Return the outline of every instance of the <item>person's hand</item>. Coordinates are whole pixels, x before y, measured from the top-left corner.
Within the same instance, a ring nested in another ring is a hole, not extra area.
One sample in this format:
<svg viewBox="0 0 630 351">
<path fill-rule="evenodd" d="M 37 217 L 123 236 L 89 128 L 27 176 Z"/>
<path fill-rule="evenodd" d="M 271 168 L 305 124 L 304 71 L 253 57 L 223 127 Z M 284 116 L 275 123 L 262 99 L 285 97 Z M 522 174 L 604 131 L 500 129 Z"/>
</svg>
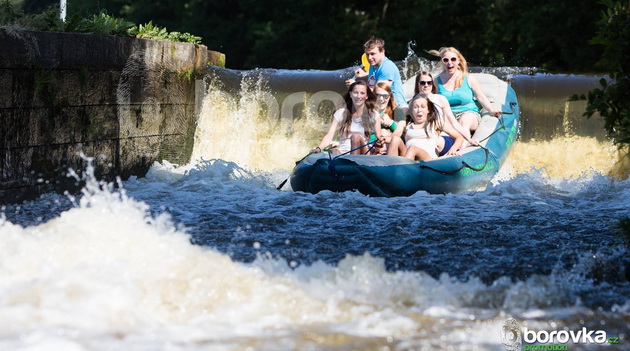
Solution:
<svg viewBox="0 0 630 351">
<path fill-rule="evenodd" d="M 474 139 L 470 138 L 466 140 L 470 145 L 474 146 L 478 146 L 480 145 L 478 141 Z"/>
<path fill-rule="evenodd" d="M 345 81 L 345 84 L 347 88 L 349 88 L 351 84 L 352 85 L 355 81 L 355 79 L 349 79 Z"/>
<path fill-rule="evenodd" d="M 310 150 L 310 153 L 313 154 L 320 153 L 322 151 L 320 147 L 318 146 Z"/>
<path fill-rule="evenodd" d="M 445 154 L 448 156 L 461 156 L 461 154 L 460 154 L 458 149 L 454 149 L 452 148 Z"/>
<path fill-rule="evenodd" d="M 354 72 L 356 76 L 357 77 L 361 78 L 362 77 L 366 77 L 368 74 L 368 72 L 367 72 L 361 68 L 357 68 Z"/>
<path fill-rule="evenodd" d="M 492 110 L 494 111 L 490 111 L 490 114 L 495 117 L 500 117 L 502 113 L 502 111 L 498 110 Z"/>
</svg>

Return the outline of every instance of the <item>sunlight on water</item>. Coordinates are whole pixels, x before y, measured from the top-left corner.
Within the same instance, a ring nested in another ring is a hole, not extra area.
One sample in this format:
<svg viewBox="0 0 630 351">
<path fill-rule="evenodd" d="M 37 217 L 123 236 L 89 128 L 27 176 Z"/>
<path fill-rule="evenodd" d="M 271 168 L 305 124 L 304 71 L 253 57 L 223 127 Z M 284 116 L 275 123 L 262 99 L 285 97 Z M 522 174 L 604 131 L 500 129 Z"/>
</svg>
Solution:
<svg viewBox="0 0 630 351">
<path fill-rule="evenodd" d="M 542 169 L 550 177 L 568 179 L 581 177 L 590 173 L 611 174 L 614 170 L 619 158 L 616 148 L 610 141 L 599 141 L 595 138 L 575 136 L 567 136 L 544 141 L 517 142 L 509 157 L 509 162 L 514 173 L 519 174 L 530 172 L 535 169 Z"/>
</svg>

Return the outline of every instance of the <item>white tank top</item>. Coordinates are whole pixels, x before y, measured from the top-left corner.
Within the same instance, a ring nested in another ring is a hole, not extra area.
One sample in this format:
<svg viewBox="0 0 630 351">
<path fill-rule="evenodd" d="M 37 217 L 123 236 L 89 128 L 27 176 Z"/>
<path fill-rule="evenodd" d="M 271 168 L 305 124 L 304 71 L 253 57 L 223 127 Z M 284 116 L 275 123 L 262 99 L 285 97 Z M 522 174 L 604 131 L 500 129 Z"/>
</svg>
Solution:
<svg viewBox="0 0 630 351">
<path fill-rule="evenodd" d="M 437 158 L 437 154 L 436 152 L 438 137 L 437 133 L 433 129 L 429 128 L 429 132 L 428 135 L 424 128 L 420 128 L 416 127 L 412 124 L 406 128 L 405 135 L 406 147 L 408 148 L 414 146 L 421 148 L 427 152 L 433 158 Z"/>
<path fill-rule="evenodd" d="M 350 134 L 360 134 L 365 140 L 367 144 L 367 139 L 365 136 L 365 129 L 362 124 L 361 117 L 353 118 L 350 125 L 350 131 L 344 135 L 340 135 L 340 140 L 338 149 L 342 154 L 351 150 L 351 145 Z M 342 107 L 333 113 L 333 118 L 336 119 L 340 126 L 343 124 L 346 113 L 346 108 Z M 371 118 L 371 125 L 373 125 L 376 120 L 378 114 L 375 110 Z"/>
</svg>

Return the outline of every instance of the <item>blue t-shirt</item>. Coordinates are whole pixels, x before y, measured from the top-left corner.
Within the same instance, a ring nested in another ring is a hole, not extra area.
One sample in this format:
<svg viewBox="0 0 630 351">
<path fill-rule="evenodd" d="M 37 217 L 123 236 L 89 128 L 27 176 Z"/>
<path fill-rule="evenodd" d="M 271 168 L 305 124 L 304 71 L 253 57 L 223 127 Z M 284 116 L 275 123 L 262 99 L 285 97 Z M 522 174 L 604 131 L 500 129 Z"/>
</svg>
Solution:
<svg viewBox="0 0 630 351">
<path fill-rule="evenodd" d="M 395 100 L 398 105 L 406 105 L 406 100 L 404 97 L 400 72 L 395 63 L 386 57 L 385 56 L 379 67 L 370 66 L 368 77 L 368 85 L 373 89 L 378 81 L 391 81 L 391 87 Z"/>
</svg>

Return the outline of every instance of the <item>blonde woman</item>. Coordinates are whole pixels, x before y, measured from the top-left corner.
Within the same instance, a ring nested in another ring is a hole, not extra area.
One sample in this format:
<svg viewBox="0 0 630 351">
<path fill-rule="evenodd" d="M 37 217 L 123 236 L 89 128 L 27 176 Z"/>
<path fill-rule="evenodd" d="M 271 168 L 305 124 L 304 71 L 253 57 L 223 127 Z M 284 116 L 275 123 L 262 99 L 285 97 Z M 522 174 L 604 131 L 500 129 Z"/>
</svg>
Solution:
<svg viewBox="0 0 630 351">
<path fill-rule="evenodd" d="M 475 77 L 469 74 L 467 62 L 461 53 L 456 49 L 452 47 L 444 47 L 437 51 L 432 49 L 429 53 L 440 57 L 442 65 L 442 72 L 439 74 L 434 82 L 436 84 L 438 93 L 446 97 L 449 102 L 452 111 L 455 117 L 462 126 L 468 130 L 475 131 L 479 125 L 481 118 L 480 111 L 474 99 L 475 99 L 492 115 L 496 117 L 500 116 L 501 111 L 494 108 L 481 89 L 479 83 Z"/>
</svg>

